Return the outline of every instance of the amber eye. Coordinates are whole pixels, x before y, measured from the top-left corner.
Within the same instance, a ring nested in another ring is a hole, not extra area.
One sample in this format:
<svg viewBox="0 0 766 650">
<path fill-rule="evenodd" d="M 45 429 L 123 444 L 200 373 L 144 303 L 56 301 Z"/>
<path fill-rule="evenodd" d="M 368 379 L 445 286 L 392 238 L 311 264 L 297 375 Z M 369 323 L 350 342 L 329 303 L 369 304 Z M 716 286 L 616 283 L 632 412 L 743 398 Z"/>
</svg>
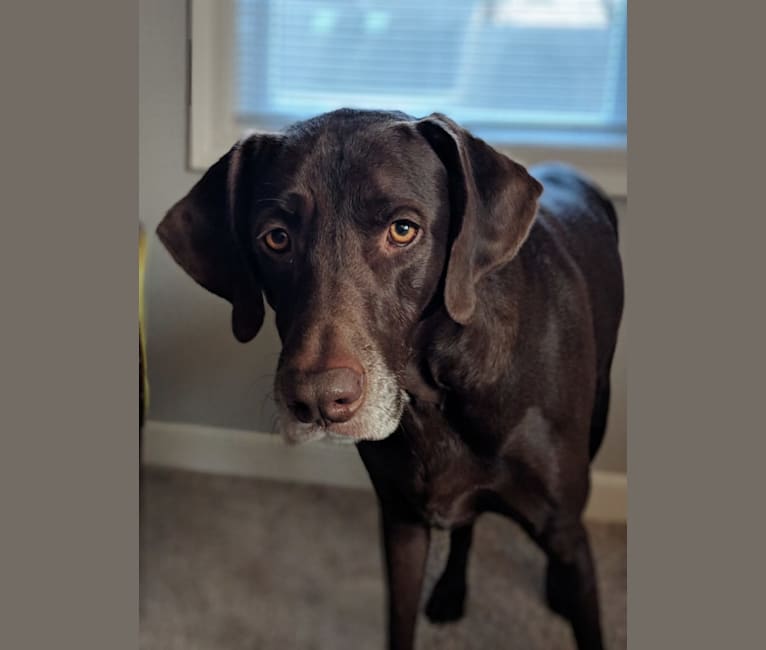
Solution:
<svg viewBox="0 0 766 650">
<path fill-rule="evenodd" d="M 411 243 L 418 234 L 419 228 L 416 224 L 406 220 L 398 220 L 391 224 L 388 231 L 388 238 L 391 243 L 398 246 L 405 246 Z"/>
<path fill-rule="evenodd" d="M 272 250 L 276 252 L 284 252 L 289 248 L 290 240 L 288 233 L 284 229 L 278 228 L 268 232 L 264 238 L 266 245 Z"/>
</svg>

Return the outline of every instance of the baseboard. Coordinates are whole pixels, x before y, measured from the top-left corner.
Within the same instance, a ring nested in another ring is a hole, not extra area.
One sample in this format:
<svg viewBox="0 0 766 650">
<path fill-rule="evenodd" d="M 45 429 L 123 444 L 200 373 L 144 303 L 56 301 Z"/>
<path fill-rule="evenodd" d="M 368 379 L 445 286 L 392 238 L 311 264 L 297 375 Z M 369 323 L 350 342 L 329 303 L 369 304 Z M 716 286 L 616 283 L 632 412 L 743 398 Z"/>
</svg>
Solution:
<svg viewBox="0 0 766 650">
<path fill-rule="evenodd" d="M 149 464 L 205 472 L 339 486 L 371 489 L 369 478 L 354 447 L 321 442 L 290 446 L 286 445 L 279 435 L 182 423 L 150 421 L 144 427 L 144 463 Z"/>
<path fill-rule="evenodd" d="M 149 465 L 163 466 L 210 473 L 245 476 L 354 488 L 371 489 L 370 480 L 355 449 L 349 446 L 318 442 L 295 446 L 286 446 L 279 436 L 273 434 L 174 422 L 146 421 L 144 432 L 144 462 Z M 585 515 L 588 520 L 618 522 L 625 522 L 627 518 L 627 478 L 624 474 L 595 470 L 592 475 L 591 495 Z"/>
</svg>

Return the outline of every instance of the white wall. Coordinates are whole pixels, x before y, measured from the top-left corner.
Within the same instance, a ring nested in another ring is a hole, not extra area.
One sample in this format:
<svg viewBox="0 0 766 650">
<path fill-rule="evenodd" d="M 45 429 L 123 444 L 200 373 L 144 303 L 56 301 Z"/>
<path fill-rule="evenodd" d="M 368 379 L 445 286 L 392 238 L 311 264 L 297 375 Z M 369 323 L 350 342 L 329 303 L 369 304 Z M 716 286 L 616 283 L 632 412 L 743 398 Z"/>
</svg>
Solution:
<svg viewBox="0 0 766 650">
<path fill-rule="evenodd" d="M 230 331 L 230 309 L 228 304 L 198 287 L 173 262 L 155 238 L 150 246 L 146 277 L 148 366 L 151 394 L 149 417 L 154 420 L 191 423 L 257 431 L 271 431 L 274 412 L 271 397 L 271 387 L 279 346 L 271 313 L 257 339 L 246 345 L 237 343 Z M 140 182 L 139 199 L 140 217 L 151 233 L 168 208 L 188 191 L 201 174 L 186 171 L 186 0 L 140 0 L 139 64 Z M 626 471 L 626 410 L 625 329 L 624 325 L 613 371 L 613 399 L 607 436 L 597 461 L 597 468 L 614 471 Z M 627 204 L 620 200 L 616 205 L 623 223 L 627 216 Z"/>
</svg>

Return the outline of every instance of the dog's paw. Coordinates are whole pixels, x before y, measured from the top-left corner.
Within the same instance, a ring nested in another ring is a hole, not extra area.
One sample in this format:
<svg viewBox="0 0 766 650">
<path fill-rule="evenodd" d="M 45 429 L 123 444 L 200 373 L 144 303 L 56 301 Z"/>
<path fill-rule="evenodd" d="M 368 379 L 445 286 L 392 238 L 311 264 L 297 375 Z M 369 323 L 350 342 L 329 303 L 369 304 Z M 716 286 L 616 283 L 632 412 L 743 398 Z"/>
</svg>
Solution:
<svg viewBox="0 0 766 650">
<path fill-rule="evenodd" d="M 457 621 L 463 617 L 465 609 L 466 592 L 466 588 L 465 584 L 461 584 L 455 585 L 443 580 L 439 580 L 435 586 L 426 605 L 425 614 L 430 621 L 437 624 Z"/>
</svg>

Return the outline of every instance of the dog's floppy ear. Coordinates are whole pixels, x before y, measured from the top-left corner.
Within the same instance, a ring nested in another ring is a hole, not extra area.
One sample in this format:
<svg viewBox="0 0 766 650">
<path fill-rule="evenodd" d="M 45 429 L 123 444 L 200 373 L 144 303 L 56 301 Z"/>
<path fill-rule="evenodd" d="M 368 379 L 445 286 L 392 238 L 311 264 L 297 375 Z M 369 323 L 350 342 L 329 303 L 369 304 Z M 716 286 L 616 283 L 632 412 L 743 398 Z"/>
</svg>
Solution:
<svg viewBox="0 0 766 650">
<path fill-rule="evenodd" d="M 414 123 L 416 127 L 429 143 L 447 169 L 452 219 L 451 227 L 452 241 L 445 281 L 445 306 L 451 318 L 462 325 L 470 320 L 476 305 L 476 284 L 481 277 L 511 260 L 527 237 L 537 211 L 537 201 L 543 187 L 527 173 L 526 169 L 477 138 L 445 116 L 437 113 Z"/>
<path fill-rule="evenodd" d="M 157 235 L 178 264 L 201 286 L 232 303 L 232 330 L 238 341 L 246 342 L 255 337 L 264 320 L 264 307 L 261 287 L 253 270 L 246 260 L 246 254 L 236 242 L 237 213 L 245 214 L 250 200 L 250 191 L 258 166 L 268 159 L 268 153 L 279 140 L 279 136 L 259 133 L 241 141 L 213 165 L 185 196 L 170 209 L 157 228 Z"/>
</svg>

